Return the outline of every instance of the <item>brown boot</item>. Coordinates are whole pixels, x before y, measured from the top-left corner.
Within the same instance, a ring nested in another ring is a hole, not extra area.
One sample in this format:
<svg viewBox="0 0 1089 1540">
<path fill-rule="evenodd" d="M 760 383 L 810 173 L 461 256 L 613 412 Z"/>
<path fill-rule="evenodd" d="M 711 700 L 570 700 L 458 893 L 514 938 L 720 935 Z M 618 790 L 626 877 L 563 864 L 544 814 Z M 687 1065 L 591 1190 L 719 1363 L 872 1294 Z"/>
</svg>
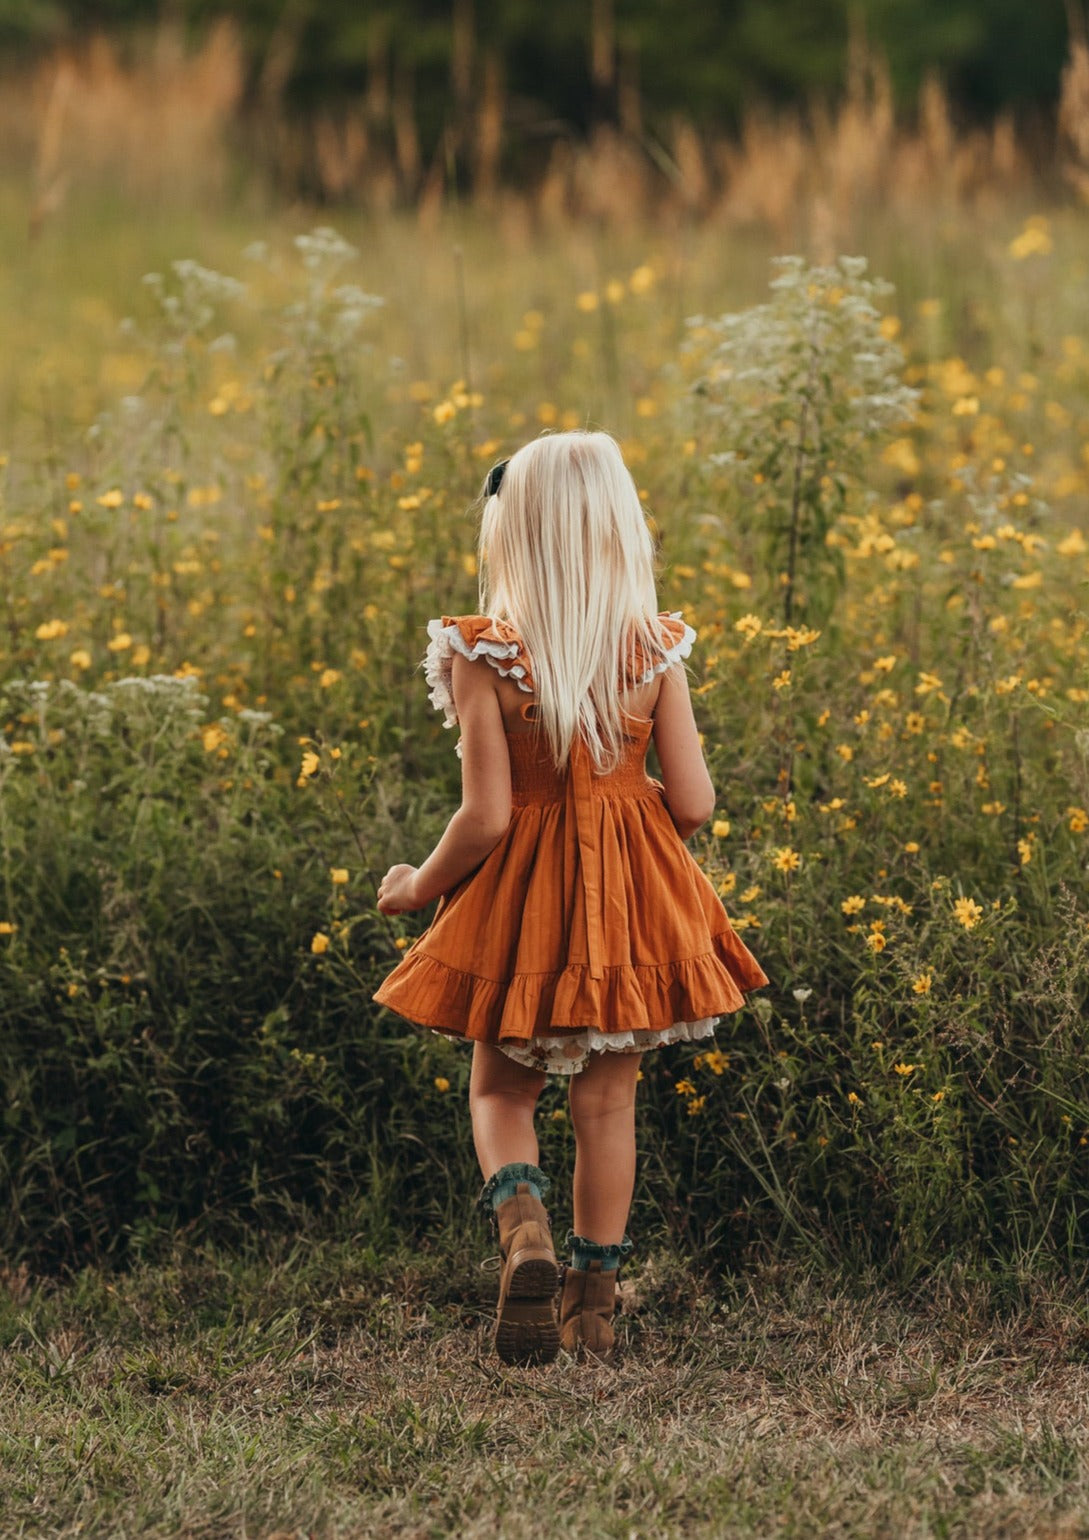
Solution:
<svg viewBox="0 0 1089 1540">
<path fill-rule="evenodd" d="M 560 1311 L 560 1330 L 562 1346 L 574 1356 L 581 1357 L 587 1352 L 604 1361 L 612 1359 L 614 1347 L 614 1333 L 612 1323 L 618 1269 L 603 1271 L 601 1261 L 594 1259 L 585 1271 L 569 1267 L 565 1270 Z"/>
<path fill-rule="evenodd" d="M 506 1363 L 546 1363 L 555 1358 L 560 1344 L 555 1301 L 559 1279 L 559 1268 L 553 1247 L 547 1211 L 527 1183 L 518 1183 L 513 1195 L 495 1207 L 502 1259 L 495 1342 L 499 1357 Z"/>
</svg>

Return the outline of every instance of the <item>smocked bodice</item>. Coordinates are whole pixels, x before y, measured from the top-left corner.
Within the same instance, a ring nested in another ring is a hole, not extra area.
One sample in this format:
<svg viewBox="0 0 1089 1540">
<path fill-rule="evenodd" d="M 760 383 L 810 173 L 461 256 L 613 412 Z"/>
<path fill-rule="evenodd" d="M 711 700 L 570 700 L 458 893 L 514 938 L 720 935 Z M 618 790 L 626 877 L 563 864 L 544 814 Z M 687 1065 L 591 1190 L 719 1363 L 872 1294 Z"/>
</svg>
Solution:
<svg viewBox="0 0 1089 1540">
<path fill-rule="evenodd" d="M 530 731 L 507 732 L 507 741 L 511 763 L 512 799 L 515 807 L 564 801 L 571 794 L 577 803 L 589 799 L 622 799 L 643 796 L 655 790 L 658 785 L 646 773 L 645 759 L 652 723 L 637 723 L 633 718 L 629 724 L 625 756 L 615 770 L 602 774 L 597 771 L 589 752 L 580 741 L 573 745 L 568 765 L 561 773 L 552 762 L 544 740 Z"/>
</svg>

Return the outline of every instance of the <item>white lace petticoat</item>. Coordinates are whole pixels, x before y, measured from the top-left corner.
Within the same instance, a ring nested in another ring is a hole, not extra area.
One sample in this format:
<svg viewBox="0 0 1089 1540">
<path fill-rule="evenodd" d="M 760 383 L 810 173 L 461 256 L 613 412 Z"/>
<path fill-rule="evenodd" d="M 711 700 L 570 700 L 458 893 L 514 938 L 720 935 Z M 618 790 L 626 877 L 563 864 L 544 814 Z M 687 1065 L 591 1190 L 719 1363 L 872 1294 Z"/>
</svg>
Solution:
<svg viewBox="0 0 1089 1540">
<path fill-rule="evenodd" d="M 679 1022 L 668 1028 L 614 1032 L 604 1032 L 591 1028 L 565 1035 L 532 1037 L 523 1043 L 500 1042 L 497 1046 L 512 1060 L 528 1068 L 570 1077 L 585 1068 L 593 1052 L 606 1051 L 637 1054 L 677 1041 L 699 1041 L 712 1036 L 717 1018 L 712 1017 L 689 1022 Z"/>
</svg>

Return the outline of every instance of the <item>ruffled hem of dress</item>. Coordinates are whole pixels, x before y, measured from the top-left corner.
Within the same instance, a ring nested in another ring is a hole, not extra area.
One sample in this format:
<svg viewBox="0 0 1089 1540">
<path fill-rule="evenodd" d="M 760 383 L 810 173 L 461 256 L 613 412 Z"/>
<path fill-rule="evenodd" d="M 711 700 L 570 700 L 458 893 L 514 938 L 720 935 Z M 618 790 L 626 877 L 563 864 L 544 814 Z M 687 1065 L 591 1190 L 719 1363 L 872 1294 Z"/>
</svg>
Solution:
<svg viewBox="0 0 1089 1540">
<path fill-rule="evenodd" d="M 511 1059 L 528 1068 L 563 1076 L 571 1076 L 583 1070 L 594 1052 L 611 1051 L 629 1054 L 646 1052 L 680 1041 L 687 1042 L 702 1041 L 713 1036 L 717 1018 L 709 1017 L 696 1021 L 675 1023 L 670 1028 L 642 1031 L 603 1032 L 592 1029 L 562 1036 L 537 1036 L 526 1043 L 500 1042 L 497 1047 Z"/>
<path fill-rule="evenodd" d="M 573 964 L 555 973 L 516 974 L 508 981 L 492 980 L 454 968 L 425 952 L 418 942 L 374 994 L 374 1000 L 416 1024 L 458 1036 L 504 1044 L 525 1044 L 530 1038 L 596 1030 L 608 1033 L 603 1023 L 616 1022 L 616 1031 L 668 1031 L 680 1022 L 698 1021 L 734 1012 L 743 1007 L 745 994 L 770 982 L 756 960 L 732 928 L 711 938 L 711 950 L 691 958 L 654 965 L 606 966 L 600 979 L 593 978 L 588 964 Z"/>
</svg>

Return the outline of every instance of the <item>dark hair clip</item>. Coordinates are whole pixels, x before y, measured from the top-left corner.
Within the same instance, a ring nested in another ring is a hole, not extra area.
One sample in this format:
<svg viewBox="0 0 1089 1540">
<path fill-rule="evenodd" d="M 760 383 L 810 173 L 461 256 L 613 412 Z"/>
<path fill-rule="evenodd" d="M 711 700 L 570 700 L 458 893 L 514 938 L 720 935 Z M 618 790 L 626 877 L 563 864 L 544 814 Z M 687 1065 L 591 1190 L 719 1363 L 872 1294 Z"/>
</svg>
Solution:
<svg viewBox="0 0 1089 1540">
<path fill-rule="evenodd" d="M 485 492 L 488 497 L 498 494 L 507 467 L 510 459 L 504 459 L 493 466 L 488 474 L 485 485 Z"/>
</svg>

